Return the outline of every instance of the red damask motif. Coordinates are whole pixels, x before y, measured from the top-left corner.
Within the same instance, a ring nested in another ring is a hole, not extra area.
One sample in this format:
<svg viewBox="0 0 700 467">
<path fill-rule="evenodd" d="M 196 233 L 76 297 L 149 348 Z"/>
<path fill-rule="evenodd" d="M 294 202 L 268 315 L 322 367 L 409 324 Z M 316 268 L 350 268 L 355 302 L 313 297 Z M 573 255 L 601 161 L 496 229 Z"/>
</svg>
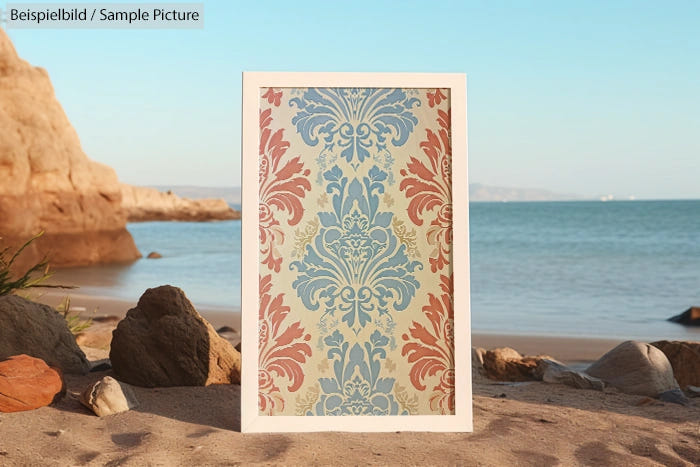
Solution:
<svg viewBox="0 0 700 467">
<path fill-rule="evenodd" d="M 276 247 L 284 243 L 284 233 L 277 218 L 279 211 L 286 211 L 288 215 L 287 223 L 291 226 L 295 225 L 301 220 L 304 211 L 301 200 L 311 188 L 310 181 L 306 178 L 310 173 L 309 169 L 304 170 L 304 165 L 301 161 L 299 156 L 283 161 L 286 151 L 291 146 L 289 142 L 283 140 L 283 128 L 274 132 L 270 127 L 272 122 L 271 109 L 260 111 L 259 184 L 259 227 L 261 263 L 267 265 L 269 269 L 279 273 L 282 259 Z"/>
<path fill-rule="evenodd" d="M 419 226 L 423 224 L 422 216 L 428 211 L 432 211 L 434 216 L 426 233 L 426 238 L 429 244 L 435 246 L 429 257 L 432 272 L 437 272 L 449 264 L 452 241 L 452 223 L 451 142 L 450 133 L 451 111 L 438 110 L 438 116 L 437 121 L 440 127 L 437 133 L 426 128 L 427 140 L 419 143 L 428 159 L 428 164 L 412 156 L 407 166 L 408 170 L 403 169 L 399 172 L 404 178 L 400 184 L 400 190 L 406 190 L 406 197 L 410 199 L 408 210 L 408 216 L 415 225 Z"/>
<path fill-rule="evenodd" d="M 270 292 L 272 286 L 271 275 L 259 277 L 260 297 L 259 320 L 259 380 L 258 384 L 259 398 L 259 410 L 267 415 L 271 415 L 284 409 L 284 399 L 280 393 L 278 380 L 283 377 L 289 381 L 288 392 L 295 392 L 302 386 L 304 379 L 304 374 L 301 364 L 306 363 L 306 358 L 313 354 L 308 342 L 311 338 L 301 326 L 301 322 L 295 322 L 285 328 L 284 321 L 290 311 L 289 307 L 283 304 L 284 294 L 280 294 L 273 298 Z"/>
<path fill-rule="evenodd" d="M 409 374 L 411 382 L 415 388 L 421 391 L 426 390 L 425 380 L 429 377 L 439 375 L 439 381 L 433 388 L 433 393 L 430 398 L 430 406 L 432 411 L 438 411 L 442 414 L 454 414 L 455 404 L 454 338 L 454 315 L 452 298 L 453 284 L 453 276 L 441 275 L 441 282 L 440 286 L 443 292 L 439 298 L 432 293 L 428 294 L 429 304 L 423 307 L 423 311 L 430 323 L 430 329 L 415 321 L 409 329 L 410 337 L 407 333 L 402 336 L 403 340 L 408 342 L 402 347 L 402 356 L 408 355 L 408 362 L 413 364 Z"/>
<path fill-rule="evenodd" d="M 282 91 L 275 92 L 273 88 L 268 88 L 267 92 L 261 96 L 263 99 L 267 99 L 269 104 L 273 104 L 277 107 L 279 107 L 281 103 L 281 100 L 283 93 Z"/>
<path fill-rule="evenodd" d="M 433 92 L 428 91 L 427 94 L 428 101 L 429 105 L 431 108 L 441 103 L 443 99 L 446 99 L 446 97 L 442 92 L 442 90 L 438 88 Z"/>
</svg>

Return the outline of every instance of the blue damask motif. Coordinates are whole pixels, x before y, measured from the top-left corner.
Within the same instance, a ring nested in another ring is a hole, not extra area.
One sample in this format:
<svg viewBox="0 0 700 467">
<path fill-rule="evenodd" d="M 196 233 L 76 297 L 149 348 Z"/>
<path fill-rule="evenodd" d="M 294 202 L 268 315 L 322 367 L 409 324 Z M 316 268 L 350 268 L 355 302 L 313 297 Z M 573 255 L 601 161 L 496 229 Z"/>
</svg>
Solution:
<svg viewBox="0 0 700 467">
<path fill-rule="evenodd" d="M 323 137 L 324 144 L 318 157 L 318 161 L 322 171 L 339 157 L 343 157 L 356 170 L 362 162 L 371 157 L 388 170 L 394 160 L 387 147 L 386 139 L 391 136 L 391 143 L 396 147 L 404 145 L 410 134 L 418 123 L 417 117 L 410 111 L 421 104 L 417 97 L 408 97 L 403 89 L 349 88 L 308 88 L 301 97 L 292 98 L 289 103 L 299 109 L 292 121 L 306 144 L 316 146 Z"/>
<path fill-rule="evenodd" d="M 364 342 L 364 348 L 357 342 L 351 347 L 340 332 L 337 330 L 323 340 L 328 348 L 327 356 L 333 363 L 334 378 L 320 378 L 319 383 L 323 392 L 315 406 L 315 414 L 308 410 L 307 415 L 335 416 L 340 415 L 399 415 L 399 407 L 392 394 L 395 378 L 380 378 L 381 362 L 387 357 L 385 348 L 390 341 L 376 330 L 371 334 L 369 342 Z M 400 415 L 407 415 L 406 410 Z"/>
<path fill-rule="evenodd" d="M 391 228 L 392 212 L 378 212 L 380 194 L 384 193 L 384 184 L 387 174 L 374 165 L 360 183 L 356 177 L 349 182 L 339 167 L 335 166 L 324 173 L 327 194 L 332 194 L 332 212 L 318 212 L 321 227 L 313 242 L 307 245 L 303 260 L 290 263 L 290 269 L 300 272 L 292 285 L 308 310 L 316 311 L 323 304 L 325 314 L 334 315 L 336 311 L 343 313 L 342 319 L 356 334 L 372 320 L 371 313 L 386 314 L 391 310 L 402 311 L 407 308 L 420 285 L 413 274 L 416 268 L 423 269 L 419 261 L 410 261 L 406 253 L 406 245 L 400 243 Z"/>
</svg>

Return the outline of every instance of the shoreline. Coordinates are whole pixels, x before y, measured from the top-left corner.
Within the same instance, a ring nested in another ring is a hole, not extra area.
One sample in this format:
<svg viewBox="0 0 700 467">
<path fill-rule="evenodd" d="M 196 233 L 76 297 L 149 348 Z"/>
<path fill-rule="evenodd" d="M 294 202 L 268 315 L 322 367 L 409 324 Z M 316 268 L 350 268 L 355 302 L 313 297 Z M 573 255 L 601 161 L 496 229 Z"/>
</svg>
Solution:
<svg viewBox="0 0 700 467">
<path fill-rule="evenodd" d="M 620 343 L 627 339 L 561 336 L 551 335 L 519 335 L 504 333 L 484 333 L 472 330 L 471 343 L 472 347 L 481 347 L 488 350 L 499 347 L 510 347 L 525 355 L 548 355 L 567 364 L 581 364 L 593 362 Z M 123 318 L 129 309 L 135 307 L 137 301 L 78 293 L 42 289 L 42 293 L 33 300 L 55 307 L 68 295 L 71 300 L 71 309 L 80 313 L 84 318 L 114 316 Z M 196 310 L 216 329 L 227 325 L 241 332 L 241 312 L 239 307 L 220 307 L 193 303 Z"/>
</svg>

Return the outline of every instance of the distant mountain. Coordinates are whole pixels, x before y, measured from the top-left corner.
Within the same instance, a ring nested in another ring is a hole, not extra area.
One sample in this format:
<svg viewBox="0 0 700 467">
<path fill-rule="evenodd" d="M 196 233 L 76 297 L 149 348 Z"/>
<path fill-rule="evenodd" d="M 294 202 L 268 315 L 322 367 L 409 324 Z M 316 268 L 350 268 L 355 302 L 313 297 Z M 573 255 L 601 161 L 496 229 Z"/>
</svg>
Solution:
<svg viewBox="0 0 700 467">
<path fill-rule="evenodd" d="M 240 204 L 241 198 L 241 191 L 240 187 L 209 187 L 187 186 L 151 186 L 160 191 L 166 191 L 170 190 L 178 196 L 182 198 L 196 199 L 209 198 L 223 198 L 228 204 Z"/>
<path fill-rule="evenodd" d="M 469 184 L 469 193 L 470 201 L 492 201 L 496 202 L 515 201 L 557 201 L 580 200 L 585 199 L 582 195 L 557 193 L 541 189 L 502 187 L 490 186 L 477 183 Z"/>
<path fill-rule="evenodd" d="M 581 200 L 586 198 L 579 195 L 557 193 L 541 189 L 518 188 L 489 186 L 473 182 L 469 187 L 470 201 L 491 201 L 495 202 L 514 201 L 548 201 Z M 153 186 L 160 191 L 172 190 L 177 195 L 184 198 L 198 199 L 203 198 L 222 198 L 231 204 L 241 204 L 241 187 L 208 187 L 186 186 Z"/>
</svg>

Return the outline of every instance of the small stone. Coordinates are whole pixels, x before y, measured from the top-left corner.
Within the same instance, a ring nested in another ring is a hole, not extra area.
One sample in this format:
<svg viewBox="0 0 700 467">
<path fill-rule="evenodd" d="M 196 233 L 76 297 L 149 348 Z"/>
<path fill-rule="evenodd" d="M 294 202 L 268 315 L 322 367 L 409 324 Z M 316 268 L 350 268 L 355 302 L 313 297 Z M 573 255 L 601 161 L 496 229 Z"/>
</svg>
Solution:
<svg viewBox="0 0 700 467">
<path fill-rule="evenodd" d="M 575 371 L 560 363 L 549 359 L 543 359 L 539 361 L 535 370 L 535 375 L 539 376 L 541 380 L 547 383 L 554 383 L 563 384 L 580 389 L 593 389 L 602 391 L 605 387 L 605 383 L 601 380 L 584 373 Z"/>
<path fill-rule="evenodd" d="M 88 387 L 82 394 L 80 399 L 81 403 L 92 410 L 95 414 L 101 417 L 127 411 L 137 406 L 138 402 L 132 388 L 128 385 L 120 382 L 111 377 L 107 376 Z"/>
<path fill-rule="evenodd" d="M 689 400 L 683 393 L 680 389 L 673 389 L 659 394 L 658 399 L 662 401 L 667 402 L 673 403 L 686 406 L 690 404 Z"/>
<path fill-rule="evenodd" d="M 153 251 L 155 252 L 150 252 L 147 256 L 148 259 L 158 259 L 162 258 L 162 255 L 160 253 Z"/>
</svg>

